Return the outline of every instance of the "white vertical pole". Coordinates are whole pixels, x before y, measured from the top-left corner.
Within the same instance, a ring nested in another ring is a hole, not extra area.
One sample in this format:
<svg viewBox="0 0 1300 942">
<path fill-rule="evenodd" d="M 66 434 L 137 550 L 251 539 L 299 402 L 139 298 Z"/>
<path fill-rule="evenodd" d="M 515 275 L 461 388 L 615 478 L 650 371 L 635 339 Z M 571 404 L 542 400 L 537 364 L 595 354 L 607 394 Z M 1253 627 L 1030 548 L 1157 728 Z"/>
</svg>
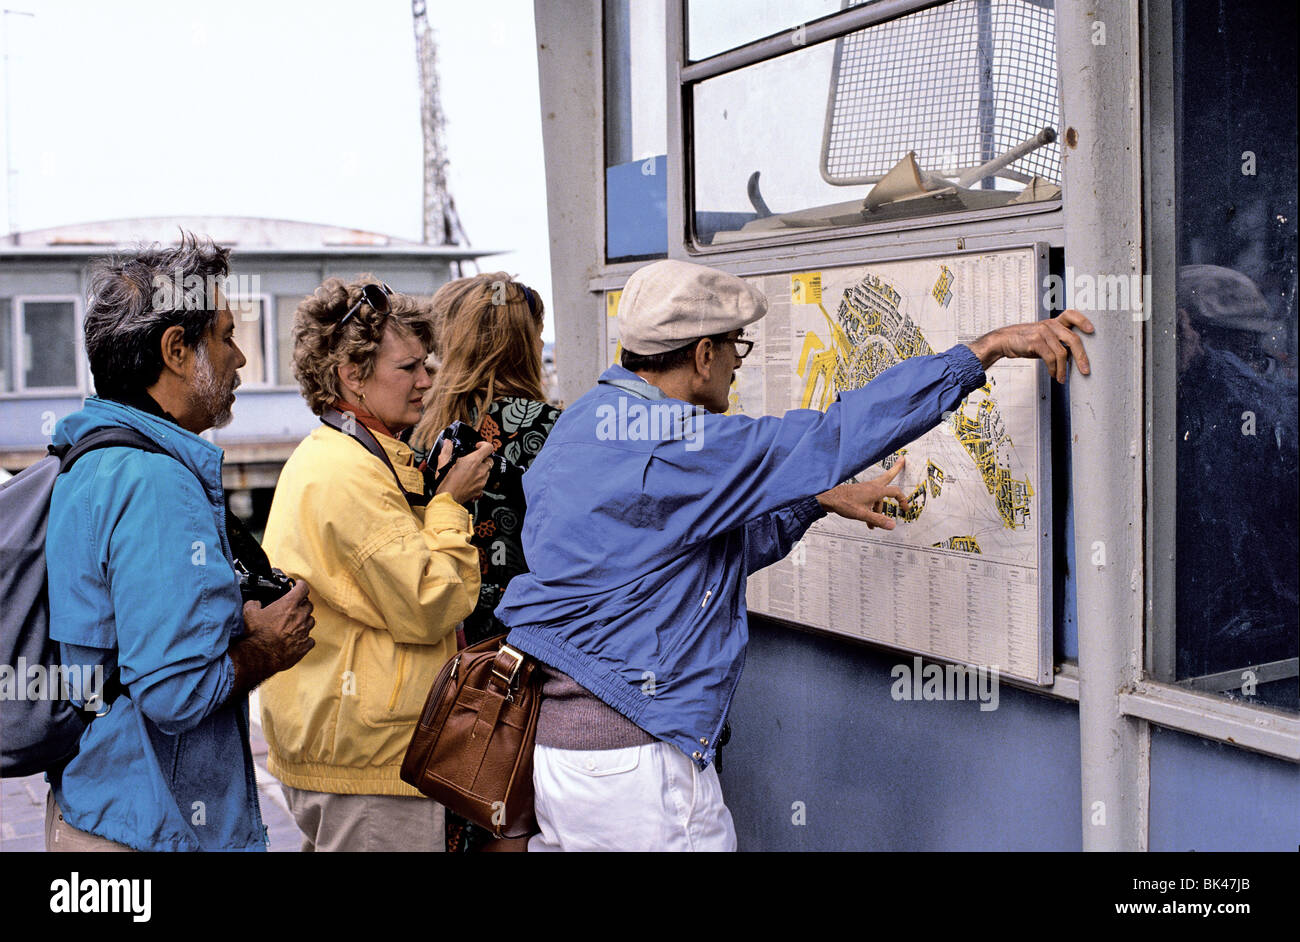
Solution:
<svg viewBox="0 0 1300 942">
<path fill-rule="evenodd" d="M 534 0 L 543 140 L 546 162 L 546 186 L 556 338 L 556 359 L 561 399 L 572 403 L 594 383 L 605 363 L 600 324 L 605 316 L 602 297 L 589 289 L 590 278 L 603 266 L 605 249 L 604 152 L 604 88 L 602 78 L 602 6 L 600 0 L 578 0 L 562 4 L 544 0 Z"/>
<path fill-rule="evenodd" d="M 1090 376 L 1071 375 L 1070 408 L 1079 646 L 1082 833 L 1084 850 L 1146 850 L 1149 792 L 1149 730 L 1146 723 L 1123 714 L 1119 697 L 1141 677 L 1145 577 L 1143 548 L 1144 430 L 1143 363 L 1146 324 L 1126 312 L 1088 312 L 1097 332 L 1085 340 L 1093 368 Z M 1066 276 L 1140 275 L 1142 262 L 1141 95 L 1137 5 L 1125 0 L 1099 0 L 1093 3 L 1057 3 L 1057 42 L 1063 104 L 1064 199 Z"/>
</svg>

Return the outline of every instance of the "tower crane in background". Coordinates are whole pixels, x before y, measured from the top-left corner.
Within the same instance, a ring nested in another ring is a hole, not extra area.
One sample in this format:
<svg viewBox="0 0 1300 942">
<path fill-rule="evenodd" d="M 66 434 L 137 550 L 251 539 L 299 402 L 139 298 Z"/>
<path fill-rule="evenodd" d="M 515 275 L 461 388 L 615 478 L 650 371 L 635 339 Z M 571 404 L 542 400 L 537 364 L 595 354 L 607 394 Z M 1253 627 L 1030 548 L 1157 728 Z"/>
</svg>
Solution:
<svg viewBox="0 0 1300 942">
<path fill-rule="evenodd" d="M 428 244 L 453 245 L 470 245 L 447 185 L 448 160 L 445 143 L 445 120 L 441 105 L 437 66 L 437 47 L 427 16 L 425 0 L 411 0 L 421 92 L 421 116 L 423 147 L 423 241 Z"/>
</svg>

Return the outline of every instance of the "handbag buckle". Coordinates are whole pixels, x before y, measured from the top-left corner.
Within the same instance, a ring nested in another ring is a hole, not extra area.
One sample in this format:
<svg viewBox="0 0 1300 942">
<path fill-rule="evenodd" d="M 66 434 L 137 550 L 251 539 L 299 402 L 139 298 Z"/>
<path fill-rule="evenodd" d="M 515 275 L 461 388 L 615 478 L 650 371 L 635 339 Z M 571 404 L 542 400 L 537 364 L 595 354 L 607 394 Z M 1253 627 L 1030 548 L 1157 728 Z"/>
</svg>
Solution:
<svg viewBox="0 0 1300 942">
<path fill-rule="evenodd" d="M 494 660 L 492 670 L 492 676 L 500 680 L 510 693 L 517 682 L 519 673 L 524 661 L 524 655 L 508 645 L 503 644 Z M 504 654 L 512 657 L 516 660 L 507 675 L 503 675 L 499 669 L 500 656 Z"/>
</svg>

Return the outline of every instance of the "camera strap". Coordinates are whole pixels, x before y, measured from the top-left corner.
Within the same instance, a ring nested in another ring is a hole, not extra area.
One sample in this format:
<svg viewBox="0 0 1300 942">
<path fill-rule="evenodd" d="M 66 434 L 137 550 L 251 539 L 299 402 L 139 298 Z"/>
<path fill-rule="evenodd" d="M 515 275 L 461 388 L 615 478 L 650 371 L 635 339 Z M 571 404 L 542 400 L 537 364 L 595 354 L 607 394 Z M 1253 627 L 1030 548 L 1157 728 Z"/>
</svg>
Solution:
<svg viewBox="0 0 1300 942">
<path fill-rule="evenodd" d="M 226 520 L 227 535 L 235 561 L 244 567 L 249 573 L 264 576 L 271 576 L 273 569 L 268 557 L 260 544 L 239 517 L 227 511 Z"/>
<path fill-rule="evenodd" d="M 335 407 L 326 407 L 321 414 L 322 423 L 357 441 L 369 452 L 382 461 L 392 474 L 400 492 L 411 507 L 428 505 L 428 500 L 423 493 L 414 493 L 406 490 L 386 451 L 370 431 L 353 416 L 350 420 Z"/>
</svg>

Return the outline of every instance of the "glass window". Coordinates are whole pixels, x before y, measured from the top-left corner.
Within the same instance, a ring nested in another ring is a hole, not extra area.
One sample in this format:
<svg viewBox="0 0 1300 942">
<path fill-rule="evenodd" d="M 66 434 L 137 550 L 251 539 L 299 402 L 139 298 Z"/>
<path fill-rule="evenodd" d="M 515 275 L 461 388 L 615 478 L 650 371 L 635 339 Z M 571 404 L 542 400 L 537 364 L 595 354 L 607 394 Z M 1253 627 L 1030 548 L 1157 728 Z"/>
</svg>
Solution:
<svg viewBox="0 0 1300 942">
<path fill-rule="evenodd" d="M 12 329 L 12 301 L 7 298 L 0 298 L 0 393 L 14 391 Z"/>
<path fill-rule="evenodd" d="M 1300 484 L 1297 468 L 1296 144 L 1294 42 L 1295 10 L 1187 0 L 1174 4 L 1173 25 L 1177 161 L 1177 308 L 1176 679 L 1189 687 L 1294 710 L 1298 709 L 1297 660 L 1300 649 L 1298 609 L 1297 512 Z"/>
<path fill-rule="evenodd" d="M 71 301 L 23 301 L 20 312 L 23 328 L 22 363 L 24 389 L 77 387 L 75 302 Z"/>
<path fill-rule="evenodd" d="M 246 359 L 246 364 L 240 371 L 241 383 L 245 385 L 265 385 L 269 383 L 268 368 L 269 352 L 266 346 L 266 332 L 264 318 L 264 303 L 262 298 L 229 298 L 229 305 L 234 317 L 234 339 Z"/>
<path fill-rule="evenodd" d="M 1060 149 L 1054 138 L 1059 125 L 1053 9 L 1050 0 L 955 0 L 949 3 L 704 81 L 692 88 L 694 223 L 697 242 L 706 245 L 1058 199 L 1060 195 Z"/>
<path fill-rule="evenodd" d="M 606 255 L 608 259 L 662 257 L 667 254 L 666 108 L 667 98 L 666 30 L 664 4 L 624 0 L 607 0 L 604 9 L 604 54 L 606 177 Z"/>
<path fill-rule="evenodd" d="M 697 61 L 774 34 L 793 29 L 840 10 L 840 0 L 688 0 L 688 58 Z"/>
<path fill-rule="evenodd" d="M 279 386 L 296 386 L 296 381 L 292 370 L 293 352 L 293 341 L 292 334 L 294 315 L 302 297 L 297 295 L 275 297 L 276 322 L 277 373 L 274 381 Z"/>
</svg>

